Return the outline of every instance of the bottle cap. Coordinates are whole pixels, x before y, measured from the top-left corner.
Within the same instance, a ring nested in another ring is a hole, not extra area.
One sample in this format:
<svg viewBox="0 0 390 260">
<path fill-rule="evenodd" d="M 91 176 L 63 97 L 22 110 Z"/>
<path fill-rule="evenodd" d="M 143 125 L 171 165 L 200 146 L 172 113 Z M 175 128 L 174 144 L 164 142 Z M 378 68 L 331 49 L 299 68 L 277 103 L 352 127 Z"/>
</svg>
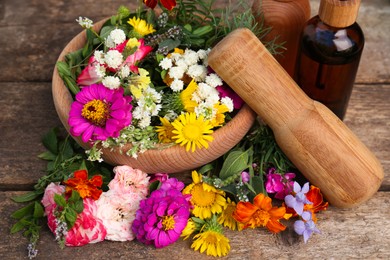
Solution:
<svg viewBox="0 0 390 260">
<path fill-rule="evenodd" d="M 319 16 L 322 21 L 326 24 L 333 27 L 342 28 L 347 27 L 353 24 L 356 20 L 361 0 L 321 0 L 319 10 Z"/>
</svg>

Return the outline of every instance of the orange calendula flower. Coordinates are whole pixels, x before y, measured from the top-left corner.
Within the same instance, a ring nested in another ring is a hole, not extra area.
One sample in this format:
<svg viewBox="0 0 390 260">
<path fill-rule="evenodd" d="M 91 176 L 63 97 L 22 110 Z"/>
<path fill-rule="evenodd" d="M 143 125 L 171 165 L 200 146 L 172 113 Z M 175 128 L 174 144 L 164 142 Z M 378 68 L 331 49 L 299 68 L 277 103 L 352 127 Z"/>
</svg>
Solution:
<svg viewBox="0 0 390 260">
<path fill-rule="evenodd" d="M 171 10 L 176 6 L 176 0 L 160 0 L 160 2 L 166 9 Z M 144 4 L 150 8 L 154 9 L 156 7 L 158 0 L 143 0 Z"/>
<path fill-rule="evenodd" d="M 93 176 L 91 179 L 88 179 L 88 172 L 85 170 L 79 170 L 74 172 L 74 177 L 63 182 L 66 186 L 66 193 L 69 194 L 74 190 L 78 192 L 79 193 L 81 198 L 91 198 L 95 200 L 99 199 L 100 196 L 102 192 L 102 190 L 98 189 L 101 187 L 103 183 L 102 176 L 98 175 Z"/>
<path fill-rule="evenodd" d="M 271 198 L 264 195 L 265 194 L 259 193 L 254 199 L 254 203 L 240 201 L 237 205 L 235 210 L 233 216 L 237 221 L 245 224 L 245 227 L 249 227 L 253 228 L 260 227 L 267 227 L 272 233 L 277 233 L 286 229 L 284 225 L 280 223 L 280 219 L 284 218 L 286 211 L 286 207 L 273 207 Z"/>
</svg>

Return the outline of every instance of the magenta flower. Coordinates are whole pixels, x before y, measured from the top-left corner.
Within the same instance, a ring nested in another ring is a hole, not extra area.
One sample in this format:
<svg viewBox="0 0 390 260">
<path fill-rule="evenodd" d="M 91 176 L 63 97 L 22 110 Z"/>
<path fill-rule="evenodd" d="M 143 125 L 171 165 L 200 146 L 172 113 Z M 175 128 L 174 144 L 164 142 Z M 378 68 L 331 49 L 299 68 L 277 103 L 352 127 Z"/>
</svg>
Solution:
<svg viewBox="0 0 390 260">
<path fill-rule="evenodd" d="M 238 95 L 229 87 L 225 85 L 221 85 L 223 86 L 217 86 L 216 88 L 219 93 L 219 95 L 221 98 L 226 97 L 232 98 L 233 102 L 234 109 L 239 109 L 243 106 L 244 102 L 239 95 Z"/>
<path fill-rule="evenodd" d="M 98 75 L 98 74 L 95 67 L 96 63 L 95 57 L 94 56 L 90 56 L 92 57 L 90 58 L 87 66 L 83 69 L 81 73 L 78 77 L 77 79 L 77 83 L 78 85 L 87 86 L 98 82 L 102 80 L 102 77 Z"/>
<path fill-rule="evenodd" d="M 190 197 L 183 195 L 180 191 L 175 188 L 167 190 L 161 189 L 153 191 L 150 197 L 140 202 L 140 207 L 137 211 L 135 219 L 132 226 L 132 230 L 139 241 L 145 244 L 153 244 L 158 248 L 167 246 L 178 240 L 183 230 L 186 226 L 190 215 Z M 178 184 L 173 186 L 178 187 Z"/>
<path fill-rule="evenodd" d="M 131 102 L 131 97 L 123 95 L 123 87 L 116 90 L 109 89 L 100 84 L 93 84 L 83 88 L 80 92 L 76 94 L 76 100 L 72 103 L 68 121 L 70 128 L 70 133 L 74 136 L 82 136 L 83 143 L 84 142 L 100 140 L 105 140 L 109 137 L 118 137 L 120 130 L 131 124 L 132 116 L 131 111 L 132 107 Z"/>
<path fill-rule="evenodd" d="M 126 64 L 127 65 L 129 66 L 131 71 L 135 73 L 138 73 L 138 68 L 136 65 L 137 62 L 145 58 L 147 54 L 148 54 L 154 49 L 150 46 L 144 45 L 144 39 L 139 39 L 140 46 L 138 48 L 134 53 L 128 56 L 122 66 Z"/>
<path fill-rule="evenodd" d="M 250 174 L 248 172 L 244 171 L 242 172 L 241 173 L 241 179 L 243 183 L 248 183 L 250 179 Z"/>
<path fill-rule="evenodd" d="M 293 187 L 293 183 L 292 179 L 296 177 L 294 173 L 286 173 L 282 175 L 276 172 L 275 168 L 271 168 L 268 172 L 266 176 L 267 180 L 265 185 L 267 193 L 276 193 L 275 198 L 283 200 L 287 195 L 291 193 Z"/>
</svg>

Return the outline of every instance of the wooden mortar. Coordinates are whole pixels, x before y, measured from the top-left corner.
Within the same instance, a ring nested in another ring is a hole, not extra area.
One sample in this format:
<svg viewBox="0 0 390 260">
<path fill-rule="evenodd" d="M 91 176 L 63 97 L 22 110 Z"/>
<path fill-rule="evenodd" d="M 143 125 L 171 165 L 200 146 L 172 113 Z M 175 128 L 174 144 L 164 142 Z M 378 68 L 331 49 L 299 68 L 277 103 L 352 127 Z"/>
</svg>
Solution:
<svg viewBox="0 0 390 260">
<path fill-rule="evenodd" d="M 249 29 L 237 29 L 227 36 L 212 49 L 207 62 L 218 74 L 273 130 L 277 143 L 287 156 L 310 182 L 320 188 L 326 199 L 333 205 L 339 207 L 351 207 L 359 204 L 369 199 L 379 188 L 384 176 L 381 164 L 374 155 L 341 120 L 322 104 L 311 99 L 306 95 L 272 56 L 264 46 Z"/>
</svg>

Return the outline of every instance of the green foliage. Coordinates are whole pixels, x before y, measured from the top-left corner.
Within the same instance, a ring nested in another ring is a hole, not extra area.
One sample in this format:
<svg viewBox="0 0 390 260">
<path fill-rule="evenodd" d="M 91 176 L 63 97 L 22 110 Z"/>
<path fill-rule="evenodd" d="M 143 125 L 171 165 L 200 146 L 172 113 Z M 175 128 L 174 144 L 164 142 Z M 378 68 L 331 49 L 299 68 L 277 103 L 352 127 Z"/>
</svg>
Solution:
<svg viewBox="0 0 390 260">
<path fill-rule="evenodd" d="M 73 139 L 68 136 L 64 138 L 62 137 L 59 129 L 54 128 L 42 137 L 42 143 L 47 150 L 39 155 L 38 157 L 48 162 L 46 172 L 37 182 L 33 190 L 19 196 L 13 197 L 12 200 L 19 203 L 29 203 L 12 213 L 11 217 L 17 221 L 10 229 L 11 234 L 23 231 L 23 235 L 29 238 L 30 242 L 34 247 L 39 238 L 40 229 L 44 221 L 44 209 L 41 202 L 46 186 L 53 182 L 61 182 L 69 178 L 74 171 L 81 169 L 88 169 L 90 177 L 97 174 L 102 175 L 106 185 L 111 178 L 111 167 L 105 164 L 87 161 L 83 151 L 77 143 Z M 83 212 L 83 202 L 78 192 L 73 191 L 67 201 L 62 195 L 55 195 L 54 201 L 62 208 L 63 220 L 67 223 L 68 227 L 72 227 L 77 218 L 77 214 Z"/>
</svg>

